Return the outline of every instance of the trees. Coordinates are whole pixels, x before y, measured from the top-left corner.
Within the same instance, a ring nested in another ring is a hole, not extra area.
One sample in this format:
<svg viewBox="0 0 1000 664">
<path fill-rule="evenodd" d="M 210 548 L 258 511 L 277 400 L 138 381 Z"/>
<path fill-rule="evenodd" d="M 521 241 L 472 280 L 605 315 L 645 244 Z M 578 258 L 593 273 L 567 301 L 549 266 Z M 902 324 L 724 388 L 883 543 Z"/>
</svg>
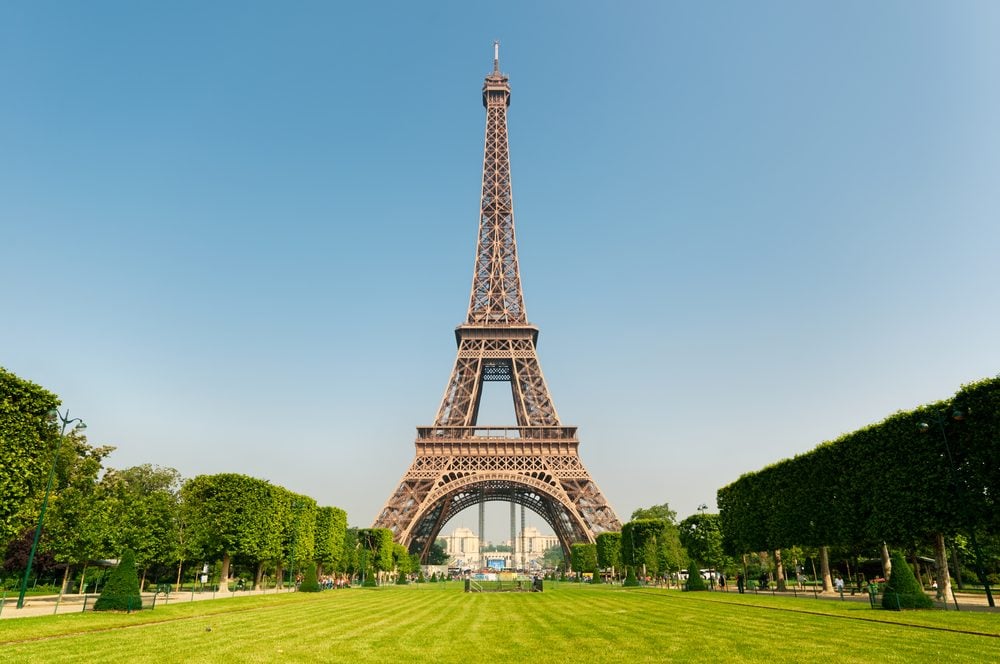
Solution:
<svg viewBox="0 0 1000 664">
<path fill-rule="evenodd" d="M 621 533 L 622 551 L 622 560 L 624 564 L 641 570 L 643 575 L 670 572 L 670 566 L 679 562 L 676 557 L 679 553 L 679 544 L 675 548 L 676 530 L 667 521 L 656 519 L 637 519 L 625 524 Z"/>
<path fill-rule="evenodd" d="M 689 516 L 679 524 L 679 537 L 682 545 L 691 559 L 717 569 L 723 567 L 724 559 L 722 543 L 722 535 L 718 514 L 699 513 Z"/>
<path fill-rule="evenodd" d="M 72 568 L 77 565 L 86 566 L 90 560 L 111 556 L 113 551 L 121 551 L 125 548 L 113 548 L 112 534 L 119 525 L 112 520 L 106 493 L 97 482 L 103 458 L 112 451 L 111 447 L 92 447 L 87 445 L 85 437 L 75 432 L 67 435 L 61 449 L 57 475 L 58 482 L 45 523 L 41 545 L 43 550 L 48 551 L 56 561 L 64 565 L 62 590 L 66 590 Z"/>
<path fill-rule="evenodd" d="M 676 524 L 676 511 L 670 509 L 668 503 L 664 503 L 660 505 L 655 505 L 648 508 L 638 508 L 631 514 L 631 520 L 661 520 L 672 524 Z"/>
<path fill-rule="evenodd" d="M 151 564 L 175 562 L 179 523 L 178 519 L 180 476 L 176 469 L 144 465 L 120 470 L 108 469 L 101 481 L 101 487 L 110 521 L 110 550 L 117 551 L 128 549 L 134 552 L 136 567 L 142 571 L 140 589 L 144 584 L 146 571 Z"/>
<path fill-rule="evenodd" d="M 357 527 L 349 527 L 345 529 L 343 548 L 343 555 L 337 566 L 337 571 L 347 575 L 353 577 L 360 572 L 359 550 L 358 531 Z"/>
<path fill-rule="evenodd" d="M 378 572 L 388 572 L 392 570 L 394 565 L 393 552 L 393 540 L 392 531 L 384 528 L 365 528 L 357 531 L 360 552 L 364 555 L 360 557 L 362 573 L 366 576 L 365 585 L 376 585 L 375 576 Z"/>
<path fill-rule="evenodd" d="M 597 564 L 600 569 L 610 569 L 613 577 L 615 574 L 615 570 L 621 567 L 621 532 L 606 532 L 598 535 L 596 539 Z"/>
<path fill-rule="evenodd" d="M 1000 376 L 964 386 L 952 399 L 893 414 L 880 422 L 822 444 L 810 452 L 745 475 L 717 492 L 724 546 L 730 554 L 779 549 L 795 545 L 816 547 L 839 546 L 851 550 L 880 548 L 883 542 L 912 549 L 919 542 L 934 543 L 938 559 L 945 560 L 944 543 L 958 533 L 976 534 L 1000 524 L 1000 415 Z M 939 587 L 947 587 L 947 565 L 940 565 Z M 986 570 L 979 564 L 981 581 L 987 578 Z"/>
<path fill-rule="evenodd" d="M 450 558 L 447 553 L 446 544 L 443 539 L 437 539 L 432 545 L 427 558 L 427 564 L 432 565 L 443 565 L 448 564 Z"/>
<path fill-rule="evenodd" d="M 346 512 L 340 508 L 332 507 L 318 507 L 315 514 L 316 521 L 315 530 L 315 560 L 320 566 L 321 570 L 332 570 L 336 568 L 344 553 L 343 549 L 346 526 Z"/>
<path fill-rule="evenodd" d="M 183 508 L 193 550 L 207 560 L 222 560 L 220 590 L 228 590 L 229 567 L 233 556 L 239 554 L 258 561 L 270 550 L 274 508 L 272 486 L 266 481 L 238 474 L 199 475 L 186 482 L 181 490 Z"/>
<path fill-rule="evenodd" d="M 564 562 L 564 553 L 562 547 L 559 545 L 555 545 L 544 550 L 543 557 L 544 565 L 549 568 L 559 568 Z"/>
<path fill-rule="evenodd" d="M 0 545 L 6 546 L 21 530 L 32 500 L 43 488 L 46 474 L 59 443 L 59 430 L 46 420 L 46 413 L 59 405 L 58 397 L 33 383 L 22 379 L 0 367 Z"/>
<path fill-rule="evenodd" d="M 578 579 L 583 573 L 596 572 L 597 568 L 597 558 L 596 545 L 589 543 L 574 543 L 571 547 L 571 564 L 572 568 L 578 575 Z"/>
<path fill-rule="evenodd" d="M 645 564 L 646 571 L 664 574 L 680 570 L 685 561 L 685 556 L 680 542 L 676 520 L 676 512 L 666 503 L 646 508 L 636 509 L 632 515 L 632 522 L 654 521 L 661 524 L 660 531 L 654 537 L 655 544 L 645 546 L 652 546 L 643 556 L 644 562 L 636 564 L 641 567 Z M 623 526 L 622 535 L 623 564 L 630 565 L 625 556 L 626 531 Z M 646 532 L 652 526 L 639 526 L 635 532 Z M 629 534 L 628 540 L 634 539 L 634 535 Z M 627 546 L 633 546 L 631 540 Z"/>
</svg>

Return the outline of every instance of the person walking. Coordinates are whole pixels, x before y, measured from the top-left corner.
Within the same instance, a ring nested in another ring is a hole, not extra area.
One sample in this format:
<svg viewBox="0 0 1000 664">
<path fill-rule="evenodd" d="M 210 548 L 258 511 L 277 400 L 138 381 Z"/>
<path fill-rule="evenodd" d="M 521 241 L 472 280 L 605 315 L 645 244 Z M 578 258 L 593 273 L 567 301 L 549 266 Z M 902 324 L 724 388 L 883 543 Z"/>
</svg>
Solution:
<svg viewBox="0 0 1000 664">
<path fill-rule="evenodd" d="M 739 572 L 736 580 L 738 592 L 740 594 L 744 594 L 745 581 L 742 572 Z"/>
</svg>

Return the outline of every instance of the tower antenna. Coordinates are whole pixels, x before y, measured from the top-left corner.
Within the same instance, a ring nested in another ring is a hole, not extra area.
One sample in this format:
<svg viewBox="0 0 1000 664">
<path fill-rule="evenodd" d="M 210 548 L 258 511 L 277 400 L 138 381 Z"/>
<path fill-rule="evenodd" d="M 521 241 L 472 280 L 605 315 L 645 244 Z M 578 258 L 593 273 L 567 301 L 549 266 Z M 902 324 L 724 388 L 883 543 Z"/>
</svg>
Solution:
<svg viewBox="0 0 1000 664">
<path fill-rule="evenodd" d="M 499 44 L 500 44 L 499 40 L 494 40 L 494 58 L 493 62 L 494 66 L 494 73 L 499 73 Z"/>
</svg>

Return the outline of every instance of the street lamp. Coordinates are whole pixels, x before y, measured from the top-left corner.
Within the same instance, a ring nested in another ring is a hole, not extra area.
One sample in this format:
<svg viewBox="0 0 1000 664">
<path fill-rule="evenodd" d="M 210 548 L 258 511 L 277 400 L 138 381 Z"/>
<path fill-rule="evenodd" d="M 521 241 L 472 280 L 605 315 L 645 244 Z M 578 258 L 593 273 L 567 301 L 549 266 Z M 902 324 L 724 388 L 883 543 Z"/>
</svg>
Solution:
<svg viewBox="0 0 1000 664">
<path fill-rule="evenodd" d="M 953 459 L 945 428 L 945 419 L 941 413 L 935 412 L 933 416 L 934 421 L 938 426 L 947 456 L 949 476 L 964 520 L 966 525 L 975 556 L 976 573 L 984 588 L 989 606 L 994 607 L 995 605 L 989 582 L 982 565 L 982 552 L 977 540 L 975 532 L 975 525 L 967 520 L 967 507 L 964 486 L 957 477 L 957 468 Z M 965 419 L 965 412 L 955 408 L 951 417 L 955 421 L 961 421 Z M 918 429 L 923 433 L 929 432 L 931 425 L 925 422 L 919 422 Z"/>
<path fill-rule="evenodd" d="M 49 497 L 54 479 L 57 462 L 65 437 L 66 426 L 76 421 L 75 431 L 82 431 L 86 429 L 86 425 L 81 418 L 69 419 L 69 410 L 62 414 L 54 408 L 47 412 L 46 416 L 47 422 L 54 423 L 61 421 L 62 425 L 59 436 L 59 442 L 52 461 L 42 505 L 24 576 L 22 582 L 17 603 L 18 610 L 23 607 L 27 585 L 41 531 Z"/>
</svg>

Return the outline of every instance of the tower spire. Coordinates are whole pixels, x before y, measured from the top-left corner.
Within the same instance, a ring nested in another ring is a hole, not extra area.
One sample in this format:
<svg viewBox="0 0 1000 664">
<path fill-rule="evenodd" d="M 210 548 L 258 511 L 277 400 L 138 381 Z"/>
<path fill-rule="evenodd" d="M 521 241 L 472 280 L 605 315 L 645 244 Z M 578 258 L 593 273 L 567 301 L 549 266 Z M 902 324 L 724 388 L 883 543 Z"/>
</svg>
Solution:
<svg viewBox="0 0 1000 664">
<path fill-rule="evenodd" d="M 495 324 L 527 324 L 519 273 L 514 225 L 506 111 L 510 103 L 510 88 L 508 78 L 499 71 L 498 57 L 499 41 L 494 41 L 494 69 L 485 79 L 483 87 L 483 104 L 487 112 L 478 242 L 471 297 L 466 324 L 470 325 Z"/>
</svg>

